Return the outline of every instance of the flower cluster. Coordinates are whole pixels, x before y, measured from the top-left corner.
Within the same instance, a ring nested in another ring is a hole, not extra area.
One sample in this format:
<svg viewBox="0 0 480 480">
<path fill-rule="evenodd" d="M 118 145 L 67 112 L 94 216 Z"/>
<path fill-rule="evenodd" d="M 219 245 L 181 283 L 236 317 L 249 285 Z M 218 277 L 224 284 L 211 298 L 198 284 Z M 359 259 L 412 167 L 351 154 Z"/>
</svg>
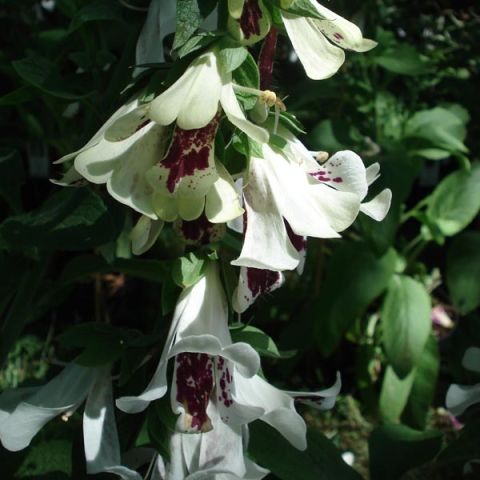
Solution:
<svg viewBox="0 0 480 480">
<path fill-rule="evenodd" d="M 84 181 L 105 185 L 111 196 L 140 215 L 130 235 L 133 253 L 142 254 L 153 246 L 165 225 L 171 223 L 188 245 L 205 245 L 220 239 L 227 227 L 242 235 L 242 248 L 230 264 L 237 268 L 238 283 L 230 302 L 235 311 L 242 314 L 260 296 L 282 286 L 287 269 L 302 273 L 308 237 L 335 238 L 355 221 L 360 211 L 380 222 L 388 212 L 392 193 L 387 189 L 366 201 L 370 185 L 379 177 L 380 166 L 376 163 L 366 167 L 360 157 L 352 151 L 340 151 L 331 156 L 307 149 L 283 120 L 285 105 L 273 92 L 238 83 L 231 67 L 226 62 L 221 41 L 201 52 L 175 81 L 163 84 L 163 91 L 153 98 L 139 93 L 117 110 L 84 147 L 61 158 L 58 163 L 74 161 L 58 184 L 75 186 Z M 296 401 L 321 409 L 331 408 L 340 389 L 340 377 L 331 388 L 317 392 L 285 392 L 268 383 L 261 373 L 259 353 L 249 344 L 231 341 L 228 304 L 216 260 L 209 260 L 195 284 L 185 287 L 178 300 L 166 342 L 153 378 L 140 395 L 117 398 L 116 406 L 126 413 L 138 413 L 169 392 L 173 412 L 178 415 L 176 433 L 172 436 L 170 462 L 155 458 L 156 478 L 262 479 L 268 472 L 245 456 L 249 423 L 257 419 L 267 422 L 298 449 L 306 449 L 306 424 L 295 408 Z M 136 472 L 122 465 L 114 420 L 110 368 L 100 371 L 72 365 L 43 388 L 18 393 L 14 398 L 0 398 L 0 439 L 5 447 L 15 451 L 28 445 L 35 434 L 51 417 L 73 411 L 87 398 L 84 419 L 85 449 L 89 473 L 111 472 L 129 480 L 140 478 Z M 306 17 L 291 9 L 292 1 L 279 2 L 280 19 L 309 78 L 322 79 L 333 75 L 345 61 L 344 49 L 363 52 L 375 47 L 375 42 L 363 38 L 359 28 L 312 0 L 307 0 L 311 13 Z M 228 0 L 228 28 L 241 49 L 261 40 L 274 28 L 271 14 L 262 0 Z M 233 146 L 244 159 L 243 169 L 233 169 L 223 153 Z M 245 104 L 246 96 L 257 104 L 253 109 Z M 168 365 L 173 365 L 173 378 L 168 379 Z"/>
</svg>

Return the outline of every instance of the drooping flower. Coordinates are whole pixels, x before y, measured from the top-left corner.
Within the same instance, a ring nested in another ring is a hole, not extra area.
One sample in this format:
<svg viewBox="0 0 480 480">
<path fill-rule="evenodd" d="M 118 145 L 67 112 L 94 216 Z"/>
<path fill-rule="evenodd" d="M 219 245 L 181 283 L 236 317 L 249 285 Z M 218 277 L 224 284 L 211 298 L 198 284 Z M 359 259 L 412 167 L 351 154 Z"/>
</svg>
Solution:
<svg viewBox="0 0 480 480">
<path fill-rule="evenodd" d="M 452 384 L 447 391 L 446 400 L 446 407 L 456 416 L 461 415 L 466 409 L 472 405 L 480 402 L 480 384 L 469 386 L 454 384 Z M 474 347 L 469 347 L 465 353 L 462 362 L 463 367 L 469 370 L 480 373 L 480 348 Z"/>
<path fill-rule="evenodd" d="M 282 9 L 281 14 L 287 33 L 300 60 L 305 69 L 307 76 L 315 80 L 324 79 L 334 75 L 345 61 L 345 54 L 343 49 L 359 52 L 366 52 L 377 46 L 375 41 L 363 38 L 361 31 L 358 27 L 320 4 L 315 0 L 306 0 L 322 19 L 296 15 Z"/>
<path fill-rule="evenodd" d="M 111 379 L 109 367 L 99 368 L 89 368 L 71 363 L 62 372 L 42 387 L 25 388 L 4 392 L 0 397 L 0 440 L 4 447 L 11 451 L 19 451 L 29 446 L 31 441 L 44 425 L 54 418 L 63 414 L 67 418 L 86 400 L 83 418 L 83 433 L 87 473 L 114 473 L 124 480 L 141 480 L 141 475 L 121 464 L 120 449 L 114 414 Z"/>
<path fill-rule="evenodd" d="M 169 358 L 173 358 L 175 363 L 171 392 L 172 409 L 178 414 L 177 429 L 181 432 L 203 434 L 214 430 L 219 420 L 234 429 L 260 418 L 274 427 L 298 448 L 305 448 L 306 442 L 305 438 L 306 428 L 304 421 L 295 409 L 294 402 L 295 398 L 321 408 L 331 408 L 340 387 L 339 381 L 331 388 L 324 391 L 309 393 L 284 392 L 270 385 L 257 374 L 260 364 L 258 354 L 246 343 L 232 343 L 227 323 L 228 317 L 227 305 L 216 266 L 212 262 L 198 282 L 183 291 L 177 304 L 168 338 L 158 366 L 151 381 L 143 393 L 138 396 L 117 399 L 117 407 L 128 413 L 135 413 L 144 410 L 150 402 L 163 396 L 168 389 L 167 376 L 167 363 Z M 285 418 L 290 420 L 285 426 Z"/>
</svg>

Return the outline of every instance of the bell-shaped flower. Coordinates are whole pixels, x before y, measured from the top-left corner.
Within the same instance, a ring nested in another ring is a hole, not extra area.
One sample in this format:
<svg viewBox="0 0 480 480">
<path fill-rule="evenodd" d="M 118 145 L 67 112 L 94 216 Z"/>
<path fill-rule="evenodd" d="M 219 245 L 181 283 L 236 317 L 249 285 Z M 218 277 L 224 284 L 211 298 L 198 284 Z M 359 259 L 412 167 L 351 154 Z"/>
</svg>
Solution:
<svg viewBox="0 0 480 480">
<path fill-rule="evenodd" d="M 295 15 L 282 9 L 281 14 L 285 28 L 297 55 L 305 69 L 307 76 L 315 80 L 324 79 L 334 75 L 345 61 L 345 54 L 343 49 L 359 52 L 367 52 L 376 46 L 376 42 L 363 38 L 361 31 L 358 27 L 320 4 L 315 0 L 306 0 L 322 19 Z"/>
<path fill-rule="evenodd" d="M 271 17 L 269 12 L 262 0 L 229 0 L 228 5 L 229 14 L 228 23 L 228 27 L 231 34 L 238 41 L 245 45 L 249 45 L 259 41 L 266 36 L 270 29 L 271 25 Z"/>
<path fill-rule="evenodd" d="M 267 145 L 263 145 L 263 158 L 251 157 L 248 175 L 244 190 L 244 206 L 246 210 L 246 224 L 243 247 L 239 258 L 233 261 L 233 265 L 278 271 L 295 269 L 301 262 L 302 256 L 290 240 L 285 222 L 286 221 L 295 235 L 323 238 L 332 238 L 339 237 L 339 232 L 345 229 L 353 223 L 360 209 L 360 200 L 357 194 L 347 191 L 336 190 L 325 184 L 315 180 L 291 154 L 288 158 L 277 152 Z"/>
<path fill-rule="evenodd" d="M 245 343 L 232 343 L 228 327 L 228 312 L 226 300 L 215 263 L 210 263 L 207 267 L 204 275 L 192 286 L 185 289 L 178 300 L 169 334 L 156 371 L 151 381 L 143 393 L 135 397 L 124 397 L 117 400 L 117 406 L 125 412 L 134 413 L 144 410 L 150 402 L 163 396 L 167 391 L 167 363 L 170 358 L 174 359 L 174 374 L 171 391 L 172 408 L 179 415 L 178 430 L 185 432 L 206 432 L 212 429 L 212 422 L 208 413 L 209 406 L 213 400 L 223 421 L 238 425 L 245 424 L 260 416 L 261 408 L 246 408 L 235 402 L 235 378 L 242 376 L 247 378 L 255 375 L 260 366 L 259 356 L 251 346 Z"/>
<path fill-rule="evenodd" d="M 220 105 L 228 120 L 254 140 L 261 143 L 268 141 L 268 134 L 265 129 L 256 125 L 247 119 L 235 95 L 231 72 L 227 73 L 222 72 L 216 52 L 210 51 L 196 58 L 181 77 L 170 87 L 152 101 L 149 111 L 149 117 L 159 125 L 169 125 L 176 121 L 178 126 L 184 130 L 199 129 L 207 126 L 217 114 Z"/>
<path fill-rule="evenodd" d="M 480 402 L 480 384 L 469 386 L 456 384 L 452 384 L 447 391 L 446 400 L 446 406 L 451 412 L 455 416 L 461 415 L 466 409 L 472 405 Z M 474 347 L 469 347 L 465 353 L 462 362 L 464 368 L 475 372 L 480 373 L 480 348 Z"/>
<path fill-rule="evenodd" d="M 66 419 L 86 400 L 83 418 L 83 433 L 87 473 L 93 474 L 102 472 L 115 474 L 124 480 L 141 480 L 141 475 L 121 464 L 120 449 L 115 421 L 111 379 L 109 367 L 99 368 L 89 368 L 71 363 L 62 372 L 42 387 L 24 388 L 4 392 L 0 397 L 0 440 L 4 447 L 11 451 L 19 451 L 29 446 L 32 440 L 42 427 L 55 417 L 63 414 Z"/>
</svg>

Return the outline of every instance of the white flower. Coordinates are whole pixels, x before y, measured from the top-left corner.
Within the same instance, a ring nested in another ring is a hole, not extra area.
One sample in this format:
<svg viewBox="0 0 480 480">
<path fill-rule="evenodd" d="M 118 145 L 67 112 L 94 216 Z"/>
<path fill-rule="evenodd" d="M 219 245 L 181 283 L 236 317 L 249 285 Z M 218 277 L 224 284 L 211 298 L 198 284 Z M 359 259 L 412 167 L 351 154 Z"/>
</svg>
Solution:
<svg viewBox="0 0 480 480">
<path fill-rule="evenodd" d="M 295 15 L 282 10 L 281 14 L 287 33 L 300 60 L 304 67 L 308 77 L 317 80 L 327 78 L 335 74 L 344 62 L 345 56 L 343 49 L 365 52 L 375 47 L 377 42 L 363 38 L 361 31 L 357 26 L 319 4 L 314 0 L 307 0 L 312 6 L 324 19 L 319 19 Z"/>
<path fill-rule="evenodd" d="M 43 387 L 25 388 L 4 392 L 0 397 L 0 439 L 4 447 L 11 451 L 18 451 L 27 447 L 41 428 L 55 417 L 64 414 L 68 418 L 87 398 L 83 418 L 83 432 L 87 472 L 91 474 L 105 472 L 113 473 L 125 480 L 141 480 L 141 475 L 121 464 L 119 441 L 115 422 L 111 380 L 109 368 L 89 368 L 71 364 Z"/>
<path fill-rule="evenodd" d="M 456 416 L 461 415 L 467 408 L 476 403 L 480 403 L 480 384 L 469 386 L 460 385 L 456 384 L 452 384 L 447 391 L 446 400 L 446 407 Z M 480 373 L 480 348 L 475 347 L 471 347 L 465 351 L 462 363 L 465 369 Z"/>
<path fill-rule="evenodd" d="M 170 87 L 152 101 L 148 117 L 160 125 L 169 125 L 175 121 L 179 127 L 186 130 L 202 128 L 209 124 L 216 115 L 220 105 L 230 122 L 256 141 L 262 143 L 268 141 L 268 134 L 266 130 L 254 124 L 247 119 L 240 106 L 234 92 L 231 73 L 226 74 L 221 72 L 216 52 L 210 51 L 196 58 L 181 77 Z"/>
</svg>

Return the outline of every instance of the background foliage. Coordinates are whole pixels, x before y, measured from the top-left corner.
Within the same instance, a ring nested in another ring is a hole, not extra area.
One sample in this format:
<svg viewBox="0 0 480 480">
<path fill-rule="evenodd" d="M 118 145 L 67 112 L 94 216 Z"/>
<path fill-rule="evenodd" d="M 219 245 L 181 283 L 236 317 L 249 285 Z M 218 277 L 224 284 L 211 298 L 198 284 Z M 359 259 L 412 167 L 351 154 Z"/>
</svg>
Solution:
<svg viewBox="0 0 480 480">
<path fill-rule="evenodd" d="M 292 272 L 284 288 L 258 303 L 242 318 L 250 327 L 231 331 L 235 338 L 248 339 L 265 358 L 265 370 L 276 385 L 312 389 L 334 380 L 336 371 L 342 372 L 343 394 L 335 410 L 320 416 L 305 408 L 304 414 L 311 427 L 308 452 L 297 452 L 266 424 L 253 425 L 249 453 L 278 479 L 356 479 L 459 478 L 467 459 L 480 458 L 478 421 L 472 408 L 460 420 L 464 428 L 443 409 L 446 389 L 453 382 L 472 384 L 475 378 L 460 366 L 465 348 L 480 344 L 480 237 L 478 213 L 480 209 L 480 104 L 477 99 L 480 76 L 480 11 L 469 1 L 333 0 L 327 5 L 361 25 L 365 34 L 380 45 L 367 55 L 350 55 L 341 73 L 324 82 L 306 81 L 301 65 L 294 61 L 287 39 L 280 41 L 273 85 L 310 133 L 303 139 L 311 148 L 331 152 L 348 148 L 360 153 L 366 163 L 381 161 L 382 175 L 374 189 L 392 188 L 394 202 L 386 220 L 378 224 L 363 216 L 340 240 L 309 240 L 306 270 L 301 278 Z M 112 0 L 4 1 L 0 1 L 0 219 L 0 389 L 38 383 L 54 374 L 56 367 L 80 354 L 82 364 L 94 366 L 118 360 L 118 390 L 141 389 L 154 365 L 141 363 L 146 354 L 157 354 L 179 290 L 174 281 L 189 277 L 189 262 L 173 260 L 183 253 L 172 229 L 165 229 L 156 247 L 142 258 L 132 258 L 126 234 L 132 225 L 131 213 L 96 188 L 60 189 L 47 181 L 61 172 L 51 162 L 82 145 L 124 99 L 147 1 L 132 2 L 134 10 Z M 67 423 L 55 420 L 37 436 L 31 449 L 15 454 L 0 451 L 4 478 L 84 478 L 79 431 L 81 419 L 74 415 Z M 171 426 L 161 400 L 152 406 L 141 420 L 117 413 L 121 437 L 131 445 L 151 444 L 165 451 L 165 434 Z M 229 233 L 221 246 L 227 256 L 239 248 L 238 238 Z M 344 451 L 354 452 L 354 471 L 339 456 Z M 94 324 L 100 314 L 109 317 L 107 325 Z M 439 314 L 446 314 L 452 321 L 438 325 Z M 266 333 L 280 340 L 276 346 Z"/>
</svg>

